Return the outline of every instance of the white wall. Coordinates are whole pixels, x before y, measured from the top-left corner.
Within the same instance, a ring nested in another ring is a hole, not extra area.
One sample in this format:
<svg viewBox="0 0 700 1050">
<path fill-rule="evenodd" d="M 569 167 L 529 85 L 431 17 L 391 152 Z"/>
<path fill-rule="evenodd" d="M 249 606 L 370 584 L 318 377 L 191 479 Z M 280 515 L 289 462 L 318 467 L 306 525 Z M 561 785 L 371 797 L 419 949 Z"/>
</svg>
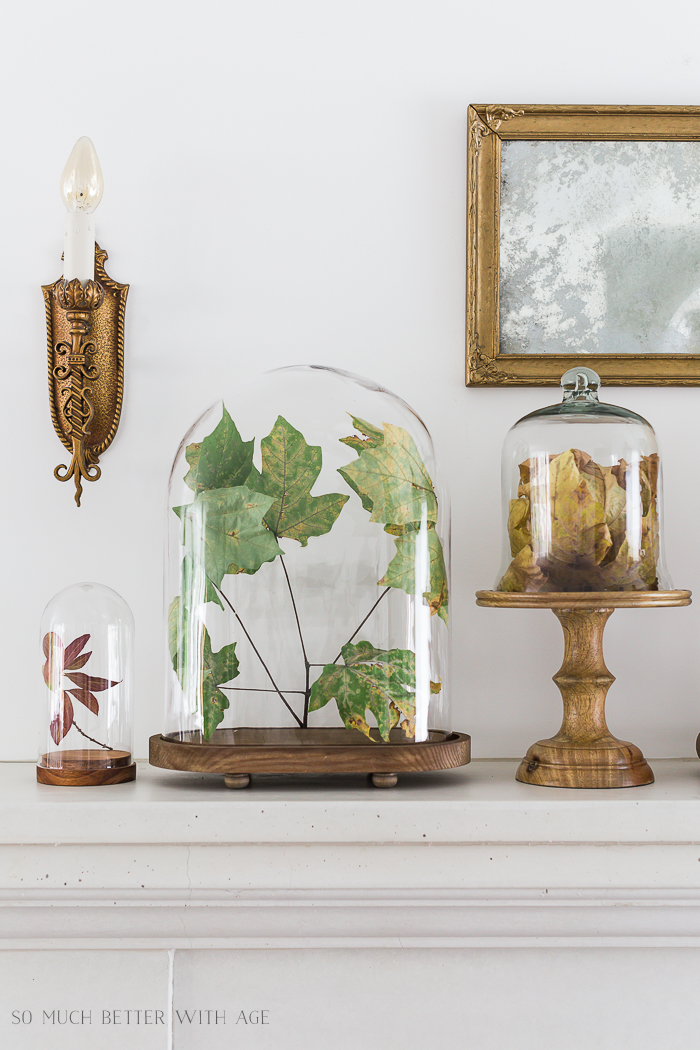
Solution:
<svg viewBox="0 0 700 1050">
<path fill-rule="evenodd" d="M 375 378 L 414 405 L 433 433 L 453 495 L 454 727 L 472 733 L 475 755 L 516 755 L 558 725 L 559 699 L 549 679 L 560 663 L 561 632 L 552 614 L 479 610 L 472 592 L 493 583 L 499 554 L 499 455 L 503 434 L 517 417 L 551 400 L 555 390 L 464 388 L 465 178 L 467 103 L 698 104 L 697 7 L 690 3 L 557 2 L 477 4 L 463 0 L 164 0 L 74 5 L 28 0 L 3 7 L 0 47 L 0 199 L 3 203 L 0 294 L 3 346 L 1 436 L 4 480 L 1 652 L 3 672 L 1 760 L 35 757 L 34 711 L 39 692 L 38 622 L 43 606 L 58 589 L 82 579 L 102 581 L 122 592 L 138 623 L 136 753 L 145 756 L 147 735 L 160 730 L 162 697 L 161 622 L 162 539 L 166 481 L 173 455 L 188 425 L 220 392 L 261 369 L 306 361 L 335 365 Z M 125 406 L 119 434 L 102 461 L 103 480 L 87 488 L 79 511 L 70 487 L 52 478 L 64 452 L 53 432 L 47 405 L 44 312 L 40 286 L 60 276 L 63 217 L 57 182 L 72 144 L 83 133 L 94 138 L 107 188 L 95 221 L 113 278 L 129 283 Z M 619 679 L 609 702 L 610 728 L 640 744 L 648 755 L 691 755 L 700 725 L 697 610 L 616 612 L 607 630 L 608 664 Z M 700 389 L 609 390 L 608 394 L 654 422 L 665 454 L 668 563 L 677 586 L 696 587 L 700 572 L 700 491 L 696 462 Z"/>
</svg>

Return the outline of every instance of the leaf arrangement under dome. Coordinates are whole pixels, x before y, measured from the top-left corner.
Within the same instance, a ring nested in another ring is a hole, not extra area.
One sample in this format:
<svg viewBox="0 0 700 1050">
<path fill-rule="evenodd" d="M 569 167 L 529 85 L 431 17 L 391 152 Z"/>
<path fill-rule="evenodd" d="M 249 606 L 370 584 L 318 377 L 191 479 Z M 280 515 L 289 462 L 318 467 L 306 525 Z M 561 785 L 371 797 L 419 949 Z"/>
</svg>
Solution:
<svg viewBox="0 0 700 1050">
<path fill-rule="evenodd" d="M 111 750 L 83 731 L 76 722 L 72 698 L 80 702 L 94 715 L 99 715 L 99 703 L 95 693 L 102 692 L 121 683 L 86 674 L 81 671 L 93 654 L 83 651 L 90 638 L 90 634 L 83 634 L 65 646 L 57 633 L 49 632 L 43 638 L 43 650 L 45 658 L 43 673 L 45 683 L 52 693 L 56 702 L 50 727 L 50 732 L 55 744 L 59 744 L 73 726 L 83 736 L 102 747 Z M 70 682 L 73 688 L 68 687 L 66 679 Z"/>
<path fill-rule="evenodd" d="M 510 500 L 508 524 L 512 561 L 499 583 L 498 590 L 517 592 L 541 592 L 639 590 L 658 590 L 657 565 L 659 554 L 659 535 L 657 501 L 658 458 L 656 454 L 641 457 L 638 464 L 631 465 L 622 460 L 611 467 L 601 466 L 582 450 L 572 449 L 550 457 L 544 467 L 535 459 L 520 464 L 520 481 L 517 500 Z M 628 530 L 628 500 L 641 510 L 630 517 L 639 527 L 638 543 L 633 542 Z M 544 523 L 533 510 L 542 500 L 547 506 Z M 535 553 L 540 545 L 546 546 L 548 552 L 542 556 Z M 542 536 L 532 535 L 539 526 Z"/>
<path fill-rule="evenodd" d="M 384 590 L 332 664 L 325 664 L 316 682 L 309 680 L 313 664 L 308 660 L 296 604 L 279 539 L 294 539 L 302 546 L 330 531 L 350 496 L 342 493 L 311 494 L 322 468 L 322 447 L 307 444 L 302 434 L 280 415 L 271 433 L 260 441 L 262 471 L 253 464 L 255 440 L 244 441 L 224 405 L 222 420 L 208 438 L 185 449 L 189 471 L 184 480 L 195 496 L 192 503 L 173 508 L 181 523 L 181 540 L 186 552 L 181 567 L 181 593 L 187 600 L 176 597 L 169 607 L 169 649 L 174 669 L 184 691 L 198 694 L 205 739 L 210 739 L 230 704 L 224 688 L 240 674 L 235 640 L 214 654 L 206 625 L 193 608 L 209 602 L 232 612 L 269 678 L 270 684 L 299 726 L 308 725 L 308 715 L 334 699 L 344 724 L 372 736 L 366 713 L 374 715 L 381 738 L 387 742 L 392 729 L 399 727 L 408 739 L 415 733 L 415 654 L 408 649 L 379 650 L 368 641 L 352 642 L 391 587 L 422 596 L 432 614 L 448 623 L 448 597 L 444 556 L 437 531 L 438 505 L 433 485 L 411 436 L 402 428 L 385 423 L 382 429 L 353 417 L 356 434 L 340 440 L 358 452 L 358 460 L 338 470 L 371 517 L 395 538 L 396 553 L 378 584 Z M 226 575 L 256 574 L 264 564 L 280 559 L 297 622 L 305 668 L 304 713 L 296 713 L 277 681 L 223 587 Z M 416 583 L 417 563 L 429 585 L 425 591 Z M 432 693 L 440 690 L 440 683 L 431 683 Z"/>
</svg>

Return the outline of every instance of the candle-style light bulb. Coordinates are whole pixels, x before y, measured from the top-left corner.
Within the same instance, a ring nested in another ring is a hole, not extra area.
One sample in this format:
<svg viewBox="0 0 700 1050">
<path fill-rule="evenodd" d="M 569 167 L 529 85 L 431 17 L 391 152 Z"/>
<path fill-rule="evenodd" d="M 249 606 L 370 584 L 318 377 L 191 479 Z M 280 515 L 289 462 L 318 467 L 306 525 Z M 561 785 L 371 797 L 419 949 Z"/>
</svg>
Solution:
<svg viewBox="0 0 700 1050">
<path fill-rule="evenodd" d="M 68 159 L 61 178 L 61 194 L 68 212 L 66 219 L 64 249 L 64 278 L 67 282 L 77 277 L 83 285 L 94 277 L 95 230 L 92 214 L 101 200 L 104 185 L 102 173 L 94 146 L 88 137 L 83 136 L 76 143 Z"/>
</svg>

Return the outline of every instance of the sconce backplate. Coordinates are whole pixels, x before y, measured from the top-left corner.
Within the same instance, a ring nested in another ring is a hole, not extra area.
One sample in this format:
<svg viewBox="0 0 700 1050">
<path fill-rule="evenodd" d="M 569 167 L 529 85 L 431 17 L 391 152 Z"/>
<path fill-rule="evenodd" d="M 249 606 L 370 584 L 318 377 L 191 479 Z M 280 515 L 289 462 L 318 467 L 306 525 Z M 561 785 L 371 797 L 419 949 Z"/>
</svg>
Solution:
<svg viewBox="0 0 700 1050">
<path fill-rule="evenodd" d="M 49 392 L 52 420 L 58 437 L 74 458 L 69 467 L 55 469 L 59 481 L 74 476 L 76 487 L 76 501 L 80 506 L 81 480 L 97 480 L 101 471 L 94 469 L 99 457 L 111 444 L 119 424 L 123 393 L 125 307 L 129 286 L 118 283 L 108 276 L 103 266 L 108 254 L 96 244 L 95 255 L 95 280 L 104 293 L 98 305 L 81 315 L 73 313 L 59 293 L 63 279 L 42 287 L 46 308 Z M 83 342 L 86 352 L 79 358 L 73 335 L 76 315 L 84 317 L 86 326 Z"/>
</svg>

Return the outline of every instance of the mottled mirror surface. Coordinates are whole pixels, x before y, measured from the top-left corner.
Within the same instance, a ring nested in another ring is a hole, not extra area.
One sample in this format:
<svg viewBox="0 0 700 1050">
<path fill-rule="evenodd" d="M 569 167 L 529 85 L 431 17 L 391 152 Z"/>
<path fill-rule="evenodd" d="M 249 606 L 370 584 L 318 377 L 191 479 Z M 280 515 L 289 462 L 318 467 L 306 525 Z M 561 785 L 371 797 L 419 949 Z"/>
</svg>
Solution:
<svg viewBox="0 0 700 1050">
<path fill-rule="evenodd" d="M 597 354 L 700 353 L 700 142 L 556 141 L 504 141 L 502 147 L 500 245 L 500 348 L 502 353 L 592 353 Z"/>
</svg>

